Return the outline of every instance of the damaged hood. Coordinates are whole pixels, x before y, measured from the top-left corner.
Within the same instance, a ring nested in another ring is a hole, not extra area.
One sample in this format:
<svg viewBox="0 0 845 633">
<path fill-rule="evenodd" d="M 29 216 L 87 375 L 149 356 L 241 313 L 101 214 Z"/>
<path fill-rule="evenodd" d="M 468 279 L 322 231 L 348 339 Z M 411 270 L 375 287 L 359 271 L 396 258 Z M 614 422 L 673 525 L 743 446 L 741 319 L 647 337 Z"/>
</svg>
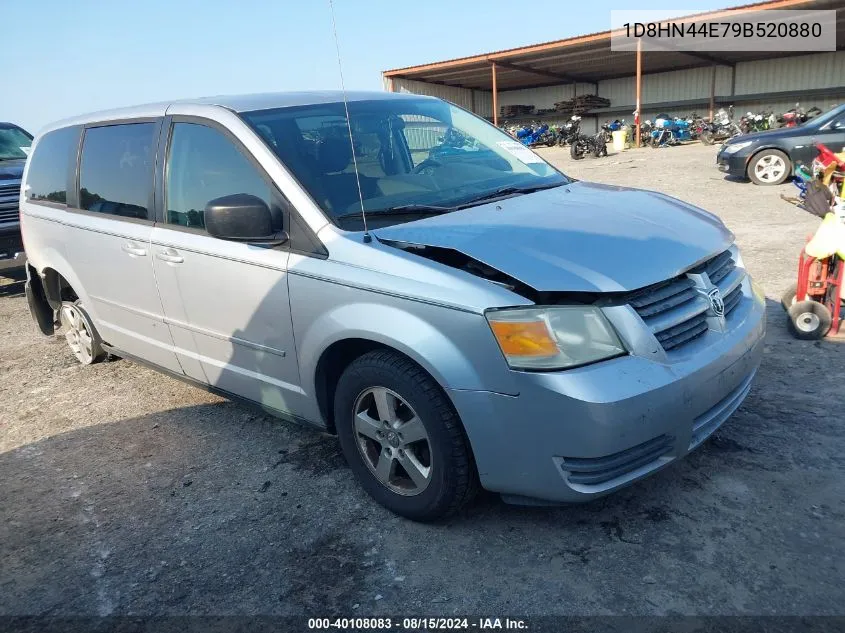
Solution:
<svg viewBox="0 0 845 633">
<path fill-rule="evenodd" d="M 453 249 L 496 269 L 539 291 L 598 292 L 630 291 L 671 278 L 729 247 L 734 237 L 716 216 L 673 198 L 654 192 L 588 183 L 578 182 L 547 190 L 510 198 L 408 223 L 372 230 L 378 240 Z"/>
</svg>

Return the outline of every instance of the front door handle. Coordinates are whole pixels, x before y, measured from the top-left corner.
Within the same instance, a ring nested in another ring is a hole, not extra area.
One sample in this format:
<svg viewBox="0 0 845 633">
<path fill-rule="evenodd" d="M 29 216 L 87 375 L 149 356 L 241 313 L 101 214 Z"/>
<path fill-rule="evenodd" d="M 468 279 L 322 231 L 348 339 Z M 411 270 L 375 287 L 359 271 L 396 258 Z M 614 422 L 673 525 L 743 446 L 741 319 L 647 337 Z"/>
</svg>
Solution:
<svg viewBox="0 0 845 633">
<path fill-rule="evenodd" d="M 178 252 L 173 249 L 165 249 L 157 252 L 156 257 L 164 262 L 176 264 L 184 262 L 184 258 L 178 254 Z"/>
<path fill-rule="evenodd" d="M 140 246 L 134 242 L 130 241 L 123 244 L 121 248 L 125 252 L 132 256 L 138 256 L 138 257 L 147 255 L 146 249 Z"/>
</svg>

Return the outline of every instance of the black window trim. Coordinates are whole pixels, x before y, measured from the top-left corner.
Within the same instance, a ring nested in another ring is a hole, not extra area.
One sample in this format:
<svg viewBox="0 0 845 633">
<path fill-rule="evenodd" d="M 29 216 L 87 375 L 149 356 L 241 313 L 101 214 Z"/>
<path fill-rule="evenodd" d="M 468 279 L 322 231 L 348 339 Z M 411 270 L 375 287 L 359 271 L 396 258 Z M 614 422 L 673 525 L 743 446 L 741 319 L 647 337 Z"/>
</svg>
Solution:
<svg viewBox="0 0 845 633">
<path fill-rule="evenodd" d="M 75 201 L 73 187 L 75 172 L 75 163 L 72 154 L 68 160 L 65 187 L 66 202 L 64 203 L 46 200 L 33 199 L 27 195 L 20 201 L 23 203 L 41 206 L 59 210 L 69 210 L 71 207 L 71 202 Z M 40 136 L 39 144 L 47 135 L 66 130 L 73 130 L 76 134 L 75 142 L 77 147 L 77 153 L 82 129 L 82 125 L 69 125 L 52 129 Z"/>
<path fill-rule="evenodd" d="M 285 224 L 284 228 L 290 235 L 293 225 L 297 224 L 297 230 L 302 230 L 313 245 L 311 250 L 303 250 L 291 247 L 290 241 L 272 248 L 324 259 L 328 258 L 328 251 L 285 195 L 250 151 L 226 126 L 215 120 L 200 116 L 176 114 L 164 116 L 159 137 L 155 178 L 155 222 L 163 228 L 202 235 L 215 239 L 204 228 L 190 227 L 166 223 L 166 177 L 175 123 L 184 123 L 200 125 L 221 133 L 256 170 L 258 174 L 268 187 L 271 195 L 282 210 Z"/>
<path fill-rule="evenodd" d="M 154 226 L 155 182 L 155 174 L 158 164 L 158 158 L 157 149 L 160 136 L 163 117 L 131 117 L 119 119 L 111 119 L 85 123 L 81 127 L 81 133 L 79 134 L 72 186 L 68 191 L 68 200 L 67 211 L 73 213 L 87 216 L 150 226 Z M 141 124 L 142 123 L 152 123 L 156 125 L 153 135 L 153 142 L 156 150 L 153 168 L 153 178 L 150 183 L 147 202 L 147 218 L 133 218 L 81 209 L 80 195 L 81 163 L 85 137 L 88 129 L 106 127 L 113 127 L 121 125 Z M 72 198 L 73 205 L 71 205 L 71 194 Z"/>
</svg>

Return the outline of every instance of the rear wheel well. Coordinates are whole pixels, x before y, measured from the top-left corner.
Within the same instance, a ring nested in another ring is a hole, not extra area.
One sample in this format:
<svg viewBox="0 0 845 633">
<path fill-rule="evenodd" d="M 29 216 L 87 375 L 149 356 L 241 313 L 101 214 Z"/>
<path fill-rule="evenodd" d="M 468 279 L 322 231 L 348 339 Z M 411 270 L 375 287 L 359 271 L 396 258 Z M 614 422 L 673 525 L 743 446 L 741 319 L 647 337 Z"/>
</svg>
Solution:
<svg viewBox="0 0 845 633">
<path fill-rule="evenodd" d="M 53 309 L 58 309 L 63 301 L 76 301 L 79 297 L 68 281 L 59 273 L 54 269 L 50 268 L 46 268 L 43 273 L 45 295 Z"/>
<path fill-rule="evenodd" d="M 320 413 L 327 424 L 327 430 L 332 434 L 336 433 L 334 418 L 334 401 L 335 391 L 339 378 L 345 370 L 354 360 L 371 351 L 378 349 L 392 349 L 385 345 L 368 339 L 352 338 L 335 342 L 324 351 L 317 364 L 315 378 L 315 389 Z"/>
</svg>

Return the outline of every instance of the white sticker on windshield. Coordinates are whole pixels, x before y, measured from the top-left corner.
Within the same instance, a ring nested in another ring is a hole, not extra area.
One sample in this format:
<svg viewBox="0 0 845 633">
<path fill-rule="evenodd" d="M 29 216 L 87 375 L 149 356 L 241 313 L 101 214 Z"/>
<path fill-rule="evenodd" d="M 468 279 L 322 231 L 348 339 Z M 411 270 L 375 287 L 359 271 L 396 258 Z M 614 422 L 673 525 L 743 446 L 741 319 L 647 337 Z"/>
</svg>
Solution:
<svg viewBox="0 0 845 633">
<path fill-rule="evenodd" d="M 28 147 L 19 147 L 19 149 L 25 153 L 25 155 L 29 156 L 30 152 L 30 147 L 26 146 Z"/>
<path fill-rule="evenodd" d="M 516 141 L 501 141 L 496 144 L 525 164 L 536 163 L 543 163 L 542 159 L 522 144 Z"/>
</svg>

